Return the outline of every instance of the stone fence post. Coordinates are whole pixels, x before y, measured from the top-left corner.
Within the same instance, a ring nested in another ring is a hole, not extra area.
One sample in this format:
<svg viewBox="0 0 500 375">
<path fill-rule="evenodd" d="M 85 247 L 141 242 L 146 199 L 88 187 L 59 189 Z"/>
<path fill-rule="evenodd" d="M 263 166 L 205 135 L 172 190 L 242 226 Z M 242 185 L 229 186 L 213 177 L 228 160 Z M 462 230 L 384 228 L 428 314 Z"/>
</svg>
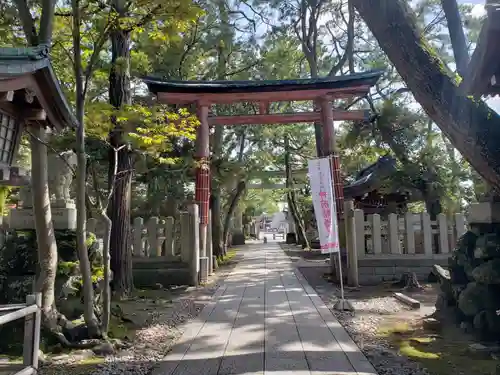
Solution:
<svg viewBox="0 0 500 375">
<path fill-rule="evenodd" d="M 133 255 L 138 257 L 140 256 L 144 256 L 146 255 L 144 250 L 143 249 L 143 242 L 142 231 L 144 223 L 143 219 L 140 217 L 136 217 L 133 222 L 133 237 L 132 241 L 133 245 Z"/>
<path fill-rule="evenodd" d="M 199 235 L 199 209 L 197 204 L 192 204 L 188 206 L 189 218 L 189 224 L 188 229 L 184 235 L 187 235 L 190 241 L 190 247 L 189 245 L 190 254 L 189 265 L 190 271 L 191 285 L 198 286 L 199 279 L 200 259 L 199 252 L 200 254 Z"/>
<path fill-rule="evenodd" d="M 175 250 L 175 225 L 174 218 L 172 217 L 166 217 L 165 219 L 164 230 L 165 236 L 164 245 L 165 253 L 164 255 L 169 258 L 174 258 L 176 257 Z"/>
<path fill-rule="evenodd" d="M 161 256 L 161 245 L 158 237 L 159 217 L 151 217 L 147 222 L 146 226 L 147 230 L 147 235 L 149 247 L 149 252 L 146 256 L 152 257 L 156 257 Z"/>
<path fill-rule="evenodd" d="M 348 274 L 348 285 L 356 287 L 359 286 L 358 265 L 358 257 L 356 243 L 355 221 L 355 217 L 354 202 L 351 200 L 345 200 L 344 203 L 344 217 L 345 233 L 347 254 Z"/>
</svg>

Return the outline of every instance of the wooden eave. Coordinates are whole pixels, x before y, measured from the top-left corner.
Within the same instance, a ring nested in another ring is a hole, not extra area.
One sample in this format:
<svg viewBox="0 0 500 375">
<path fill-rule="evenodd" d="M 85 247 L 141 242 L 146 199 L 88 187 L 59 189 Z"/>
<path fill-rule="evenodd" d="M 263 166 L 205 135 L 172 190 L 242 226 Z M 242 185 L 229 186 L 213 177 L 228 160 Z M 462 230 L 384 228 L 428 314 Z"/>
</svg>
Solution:
<svg viewBox="0 0 500 375">
<path fill-rule="evenodd" d="M 152 77 L 147 77 L 143 80 L 148 86 L 149 91 L 157 95 L 159 102 L 167 104 L 187 104 L 196 102 L 206 104 L 227 104 L 239 102 L 261 102 L 266 103 L 282 101 L 298 101 L 313 100 L 323 97 L 334 99 L 365 95 L 369 90 L 379 79 L 383 72 L 379 70 L 370 72 L 361 73 L 345 76 L 325 78 L 289 80 L 257 81 L 165 81 Z"/>
<path fill-rule="evenodd" d="M 500 8 L 487 5 L 486 7 L 488 15 L 482 26 L 475 49 L 472 56 L 465 76 L 462 81 L 461 86 L 462 90 L 468 95 L 472 95 L 478 97 L 485 95 L 495 95 L 500 93 Z"/>
<path fill-rule="evenodd" d="M 0 108 L 14 116 L 23 118 L 28 110 L 43 110 L 46 114 L 45 118 L 41 117 L 36 120 L 39 124 L 61 130 L 68 127 L 77 127 L 77 122 L 56 78 L 48 56 L 48 50 L 42 46 L 31 48 L 0 48 L 0 96 L 7 97 L 5 93 L 14 92 L 14 101 L 4 100 L 0 102 Z M 31 104 L 19 98 L 24 98 L 28 91 L 32 91 L 36 97 Z"/>
</svg>

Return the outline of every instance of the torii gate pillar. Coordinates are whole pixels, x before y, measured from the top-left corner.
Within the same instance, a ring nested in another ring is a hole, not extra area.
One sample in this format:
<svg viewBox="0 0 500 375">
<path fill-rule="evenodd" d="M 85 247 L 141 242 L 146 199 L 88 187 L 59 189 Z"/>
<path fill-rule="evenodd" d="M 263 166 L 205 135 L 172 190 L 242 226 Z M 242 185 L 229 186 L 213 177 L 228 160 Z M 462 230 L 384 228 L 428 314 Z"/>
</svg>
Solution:
<svg viewBox="0 0 500 375">
<path fill-rule="evenodd" d="M 202 103 L 198 103 L 197 110 L 197 115 L 201 125 L 197 128 L 196 147 L 196 157 L 198 164 L 196 171 L 195 194 L 195 199 L 199 207 L 200 221 L 199 219 L 200 269 L 199 276 L 200 282 L 206 282 L 208 277 L 207 237 L 207 232 L 209 220 L 210 175 L 209 156 L 209 125 L 208 118 L 209 108 L 207 104 Z"/>
<path fill-rule="evenodd" d="M 323 138 L 323 144 L 324 156 L 329 156 L 332 158 L 331 165 L 331 170 L 333 189 L 335 193 L 339 243 L 341 249 L 345 243 L 345 237 L 343 229 L 344 227 L 342 219 L 343 219 L 344 202 L 343 185 L 340 170 L 340 162 L 338 153 L 336 147 L 334 127 L 333 109 L 330 100 L 327 98 L 321 98 L 320 102 L 321 106 Z M 342 267 L 342 264 L 337 264 L 337 256 L 330 254 L 330 264 L 331 274 L 334 281 L 339 281 L 339 267 Z"/>
<path fill-rule="evenodd" d="M 333 109 L 330 100 L 327 98 L 321 98 L 320 102 L 321 106 L 323 137 L 323 144 L 324 156 L 331 156 L 332 160 L 331 167 L 332 165 L 332 174 L 333 190 L 335 193 L 337 218 L 341 219 L 343 215 L 344 203 L 344 198 L 343 185 L 340 170 L 340 161 L 336 146 L 334 127 Z"/>
</svg>

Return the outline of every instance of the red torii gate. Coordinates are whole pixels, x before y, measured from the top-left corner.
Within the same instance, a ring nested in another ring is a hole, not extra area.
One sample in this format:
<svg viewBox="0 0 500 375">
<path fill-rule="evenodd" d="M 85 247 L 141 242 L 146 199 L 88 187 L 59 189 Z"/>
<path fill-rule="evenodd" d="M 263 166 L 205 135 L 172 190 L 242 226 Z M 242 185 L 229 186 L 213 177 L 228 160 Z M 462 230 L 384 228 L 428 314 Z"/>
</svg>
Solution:
<svg viewBox="0 0 500 375">
<path fill-rule="evenodd" d="M 175 81 L 149 77 L 144 79 L 150 92 L 156 95 L 159 102 L 164 104 L 195 105 L 200 124 L 197 130 L 196 156 L 200 163 L 196 176 L 196 194 L 195 198 L 199 205 L 200 213 L 200 247 L 205 253 L 209 206 L 210 173 L 209 162 L 209 126 L 278 124 L 322 122 L 322 146 L 317 148 L 322 150 L 322 156 L 333 156 L 332 172 L 336 197 L 337 214 L 341 217 L 343 210 L 343 186 L 340 174 L 340 166 L 338 154 L 335 146 L 334 121 L 347 120 L 367 120 L 370 114 L 368 110 L 356 110 L 348 111 L 332 108 L 331 102 L 336 99 L 343 99 L 364 96 L 379 79 L 383 72 L 381 70 L 328 78 L 262 81 Z M 250 102 L 257 103 L 259 107 L 259 114 L 253 115 L 220 116 L 209 116 L 211 104 L 232 104 L 237 102 Z M 314 101 L 319 111 L 294 113 L 269 113 L 269 103 L 284 101 Z"/>
</svg>

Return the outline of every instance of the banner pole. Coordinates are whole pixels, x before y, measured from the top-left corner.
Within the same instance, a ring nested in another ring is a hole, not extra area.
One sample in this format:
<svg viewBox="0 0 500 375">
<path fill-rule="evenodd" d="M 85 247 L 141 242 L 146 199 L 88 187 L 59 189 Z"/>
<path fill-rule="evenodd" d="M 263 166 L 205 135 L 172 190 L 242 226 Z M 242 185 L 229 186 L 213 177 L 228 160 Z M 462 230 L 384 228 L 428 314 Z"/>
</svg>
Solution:
<svg viewBox="0 0 500 375">
<path fill-rule="evenodd" d="M 341 293 L 341 301 L 342 307 L 344 304 L 344 291 L 343 278 L 342 267 L 341 252 L 340 247 L 339 245 L 338 258 L 338 263 L 339 277 Z M 335 178 L 333 172 L 333 155 L 329 155 L 330 170 L 331 172 L 332 187 L 335 195 L 335 190 L 332 186 L 335 186 L 336 181 L 333 179 Z M 335 198 L 332 203 L 332 207 L 338 208 L 336 206 L 336 194 Z M 335 230 L 335 228 L 333 228 L 334 224 L 333 219 L 332 222 L 332 229 Z M 337 216 L 338 218 L 338 212 L 334 212 Z M 336 228 L 337 232 L 340 228 Z M 331 256 L 331 260 L 335 257 Z M 337 221 L 337 225 L 339 224 Z"/>
<path fill-rule="evenodd" d="M 341 311 L 354 311 L 352 304 L 345 299 L 343 278 L 341 250 L 339 245 L 337 255 L 338 253 L 338 264 L 340 288 L 341 295 L 339 301 L 335 304 L 334 309 Z M 333 200 L 332 207 L 335 207 L 335 213 L 338 219 L 338 214 L 337 210 L 336 201 L 335 189 L 334 188 L 336 181 L 334 180 L 333 167 L 333 155 L 329 155 L 329 162 L 333 194 L 334 199 Z M 332 274 L 336 269 L 335 264 L 333 260 L 334 258 L 333 253 L 330 253 L 330 257 Z M 339 228 L 334 228 L 334 222 L 332 219 L 332 230 L 336 229 L 338 234 Z"/>
<path fill-rule="evenodd" d="M 345 302 L 344 293 L 343 276 L 342 269 L 341 258 L 341 254 L 339 250 L 338 254 L 339 270 L 340 287 L 341 291 L 341 302 L 343 307 L 344 305 L 344 300 Z"/>
<path fill-rule="evenodd" d="M 332 192 L 332 200 L 333 202 L 331 208 L 336 207 L 335 204 L 335 192 L 333 188 L 334 184 L 333 176 L 332 171 L 332 160 L 331 155 L 328 155 L 329 169 L 329 173 L 331 178 Z M 335 259 L 333 255 L 332 249 L 330 249 L 330 270 L 332 277 L 332 281 L 334 281 L 333 278 L 336 272 L 335 261 Z M 331 221 L 331 230 L 335 230 L 334 226 L 334 222 L 332 219 Z"/>
</svg>

